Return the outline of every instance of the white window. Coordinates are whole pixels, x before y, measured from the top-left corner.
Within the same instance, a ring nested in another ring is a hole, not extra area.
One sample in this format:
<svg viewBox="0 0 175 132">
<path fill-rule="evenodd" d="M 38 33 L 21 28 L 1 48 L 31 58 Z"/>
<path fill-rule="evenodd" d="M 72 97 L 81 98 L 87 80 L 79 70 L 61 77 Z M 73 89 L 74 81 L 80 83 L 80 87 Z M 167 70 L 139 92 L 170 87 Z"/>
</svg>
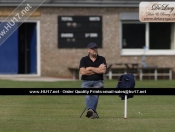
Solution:
<svg viewBox="0 0 175 132">
<path fill-rule="evenodd" d="M 121 55 L 144 55 L 142 54 L 149 55 L 175 55 L 175 28 L 174 23 L 168 23 L 170 22 L 164 23 L 154 23 L 156 22 L 149 23 L 145 23 L 138 21 L 130 21 L 126 20 L 128 21 L 120 21 L 120 41 Z M 145 49 L 143 48 L 146 47 Z"/>
</svg>

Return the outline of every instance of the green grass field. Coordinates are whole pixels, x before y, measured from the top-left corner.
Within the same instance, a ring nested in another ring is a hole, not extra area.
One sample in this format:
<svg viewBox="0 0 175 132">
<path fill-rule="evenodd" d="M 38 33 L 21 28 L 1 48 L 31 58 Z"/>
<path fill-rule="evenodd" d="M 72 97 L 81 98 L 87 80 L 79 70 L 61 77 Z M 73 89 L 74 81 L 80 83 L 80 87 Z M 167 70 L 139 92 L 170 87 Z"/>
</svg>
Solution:
<svg viewBox="0 0 175 132">
<path fill-rule="evenodd" d="M 20 81 L 16 81 L 4 80 L 0 80 L 0 88 L 80 88 L 81 86 L 81 81 L 67 81 L 49 82 L 38 82 Z M 175 88 L 175 80 L 161 80 L 157 81 L 151 80 L 137 81 L 136 79 L 136 83 L 135 88 Z M 117 80 L 104 80 L 104 84 L 105 88 L 115 88 L 117 84 Z"/>
<path fill-rule="evenodd" d="M 99 119 L 89 119 L 85 117 L 85 112 L 81 119 L 79 117 L 85 107 L 84 100 L 84 96 L 80 95 L 68 96 L 63 95 L 53 96 L 48 95 L 34 96 L 6 96 L 0 95 L 0 132 L 90 132 L 99 132 L 111 131 L 124 132 L 175 132 L 175 96 L 152 96 L 144 95 L 146 96 L 135 95 L 133 99 L 128 99 L 128 119 L 123 119 L 124 113 L 124 102 L 117 96 L 111 95 L 101 95 L 99 101 L 98 109 L 97 110 L 100 117 Z M 28 88 L 34 87 L 41 88 L 63 88 L 80 87 L 82 81 L 56 82 L 22 82 L 14 81 L 0 80 L 0 87 L 3 88 Z M 147 87 L 152 88 L 152 87 L 169 88 L 175 87 L 175 81 L 166 81 L 163 80 L 159 81 L 136 81 L 136 87 L 141 88 Z M 113 80 L 111 81 L 104 81 L 105 87 L 115 88 L 117 80 Z"/>
</svg>

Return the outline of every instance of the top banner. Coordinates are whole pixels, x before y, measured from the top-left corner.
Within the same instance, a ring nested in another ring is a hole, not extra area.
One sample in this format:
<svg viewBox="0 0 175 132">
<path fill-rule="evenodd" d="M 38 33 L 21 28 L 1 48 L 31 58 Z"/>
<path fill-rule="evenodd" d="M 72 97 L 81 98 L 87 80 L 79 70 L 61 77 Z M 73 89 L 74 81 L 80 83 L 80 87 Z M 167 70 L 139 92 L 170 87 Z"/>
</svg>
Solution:
<svg viewBox="0 0 175 132">
<path fill-rule="evenodd" d="M 139 18 L 141 22 L 175 22 L 175 2 L 141 2 L 139 5 Z"/>
</svg>

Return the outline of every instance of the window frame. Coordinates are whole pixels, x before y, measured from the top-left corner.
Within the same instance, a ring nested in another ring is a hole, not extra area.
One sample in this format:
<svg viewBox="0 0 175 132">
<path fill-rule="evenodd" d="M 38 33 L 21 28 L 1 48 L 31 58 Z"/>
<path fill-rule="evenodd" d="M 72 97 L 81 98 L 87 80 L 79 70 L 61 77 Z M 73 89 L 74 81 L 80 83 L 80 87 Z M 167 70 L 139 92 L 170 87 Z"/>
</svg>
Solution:
<svg viewBox="0 0 175 132">
<path fill-rule="evenodd" d="M 126 21 L 121 20 L 119 23 L 119 42 L 120 54 L 123 56 L 134 55 L 132 56 L 139 55 L 154 55 L 152 56 L 157 55 L 175 55 L 175 28 L 175 23 L 173 23 L 173 33 L 171 33 L 171 37 L 173 37 L 173 40 L 174 42 L 171 42 L 172 46 L 173 44 L 174 49 L 167 49 L 169 50 L 165 49 L 166 50 L 159 49 L 161 50 L 157 49 L 158 50 L 149 49 L 149 22 L 145 23 L 144 22 L 136 21 L 124 20 Z M 122 25 L 123 23 L 134 24 L 145 24 L 145 43 L 147 48 L 145 50 L 143 49 L 122 49 Z"/>
</svg>

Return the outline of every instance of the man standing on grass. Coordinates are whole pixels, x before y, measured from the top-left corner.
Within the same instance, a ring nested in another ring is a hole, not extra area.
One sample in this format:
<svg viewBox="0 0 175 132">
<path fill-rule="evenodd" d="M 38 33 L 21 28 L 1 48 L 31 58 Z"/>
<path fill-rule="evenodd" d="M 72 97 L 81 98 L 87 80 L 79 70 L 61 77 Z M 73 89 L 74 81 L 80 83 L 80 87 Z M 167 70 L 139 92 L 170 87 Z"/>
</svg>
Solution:
<svg viewBox="0 0 175 132">
<path fill-rule="evenodd" d="M 104 57 L 98 55 L 98 50 L 97 52 L 98 47 L 95 43 L 91 42 L 92 43 L 89 43 L 87 47 L 88 54 L 89 55 L 81 58 L 79 68 L 80 68 L 80 72 L 82 76 L 81 78 L 82 82 L 82 88 L 102 88 L 104 87 L 103 82 L 103 75 L 106 71 L 107 66 L 106 65 L 106 61 Z M 85 97 L 87 113 L 86 117 L 91 118 L 91 119 L 98 118 L 98 115 L 96 111 L 97 106 L 99 97 L 98 95 L 86 95 Z"/>
</svg>

